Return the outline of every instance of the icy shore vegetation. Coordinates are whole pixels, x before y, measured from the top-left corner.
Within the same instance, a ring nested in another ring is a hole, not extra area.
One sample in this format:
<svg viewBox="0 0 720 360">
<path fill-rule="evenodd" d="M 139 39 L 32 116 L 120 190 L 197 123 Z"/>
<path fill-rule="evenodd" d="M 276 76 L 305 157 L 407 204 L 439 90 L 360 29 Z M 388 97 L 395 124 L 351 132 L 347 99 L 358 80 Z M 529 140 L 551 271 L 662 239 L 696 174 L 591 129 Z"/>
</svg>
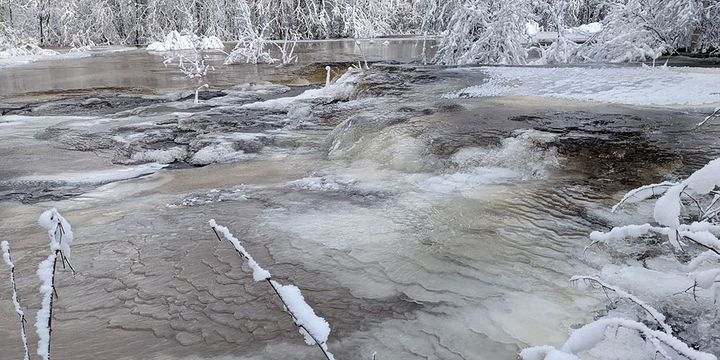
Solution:
<svg viewBox="0 0 720 360">
<path fill-rule="evenodd" d="M 612 212 L 621 212 L 634 206 L 638 209 L 652 198 L 656 199 L 651 207 L 652 221 L 642 224 L 619 225 L 606 232 L 596 231 L 590 234 L 589 252 L 595 245 L 613 249 L 624 248 L 624 252 L 642 253 L 638 261 L 627 260 L 624 265 L 606 265 L 598 276 L 576 276 L 569 280 L 582 288 L 594 288 L 602 290 L 611 303 L 605 316 L 574 331 L 566 342 L 559 348 L 546 345 L 524 349 L 519 356 L 524 360 L 580 359 L 579 354 L 594 351 L 602 357 L 621 358 L 628 348 L 635 348 L 634 359 L 668 359 L 717 360 L 715 354 L 719 349 L 713 341 L 706 338 L 718 324 L 716 307 L 720 294 L 720 194 L 720 159 L 715 159 L 682 181 L 670 181 L 644 186 L 630 191 L 612 208 Z M 666 315 L 657 309 L 668 309 Z"/>
<path fill-rule="evenodd" d="M 236 55 L 229 62 L 275 62 L 264 49 L 265 40 L 359 38 L 399 35 L 431 35 L 439 39 L 436 62 L 444 64 L 467 64 L 490 63 L 512 64 L 541 63 L 616 62 L 654 60 L 660 56 L 680 52 L 703 54 L 716 53 L 720 47 L 720 0 L 526 0 L 510 1 L 488 0 L 235 0 L 68 0 L 55 2 L 47 0 L 0 0 L 0 57 L 44 51 L 37 46 L 81 46 L 95 44 L 148 45 L 155 50 L 173 50 L 189 48 L 222 48 L 221 41 L 239 41 Z"/>
<path fill-rule="evenodd" d="M 54 208 L 41 213 L 37 223 L 47 230 L 50 246 L 50 252 L 46 259 L 39 263 L 36 273 L 40 281 L 40 308 L 37 312 L 35 319 L 35 325 L 38 342 L 36 352 L 39 357 L 46 360 L 50 359 L 53 310 L 53 303 L 57 295 L 57 291 L 55 283 L 58 261 L 60 261 L 63 268 L 69 267 L 74 275 L 75 271 L 70 262 L 71 246 L 74 236 L 70 223 Z M 31 358 L 28 343 L 28 339 L 25 327 L 27 316 L 21 305 L 18 295 L 15 273 L 15 264 L 12 258 L 8 241 L 1 241 L 0 246 L 4 262 L 9 269 L 14 309 L 19 319 L 19 334 L 23 344 L 24 352 L 23 359 L 27 360 Z"/>
</svg>

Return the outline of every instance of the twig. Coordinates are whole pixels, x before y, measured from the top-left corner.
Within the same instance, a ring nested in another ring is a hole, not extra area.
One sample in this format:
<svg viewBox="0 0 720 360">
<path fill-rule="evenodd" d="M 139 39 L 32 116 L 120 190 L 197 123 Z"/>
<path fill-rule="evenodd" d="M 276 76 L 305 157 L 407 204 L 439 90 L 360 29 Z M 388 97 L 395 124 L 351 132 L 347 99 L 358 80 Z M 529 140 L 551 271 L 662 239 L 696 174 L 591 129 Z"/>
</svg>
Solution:
<svg viewBox="0 0 720 360">
<path fill-rule="evenodd" d="M 608 290 L 615 292 L 620 297 L 628 300 L 639 306 L 653 318 L 663 330 L 666 334 L 672 334 L 672 330 L 671 326 L 665 323 L 665 317 L 658 311 L 635 296 L 619 288 L 606 283 L 597 277 L 587 276 L 574 276 L 570 281 L 584 281 L 589 282 L 592 284 L 596 284 L 601 287 L 603 291 Z M 605 293 L 606 297 L 607 293 Z"/>
<path fill-rule="evenodd" d="M 12 290 L 12 299 L 15 309 L 20 321 L 20 334 L 24 349 L 24 360 L 29 360 L 29 350 L 25 325 L 26 321 L 25 314 L 21 306 L 20 301 L 17 295 L 17 289 L 15 279 L 15 268 L 7 241 L 3 241 L 0 245 L 2 247 L 3 257 L 7 266 L 10 268 L 10 279 Z"/>
<path fill-rule="evenodd" d="M 712 119 L 716 117 L 720 117 L 720 107 L 716 109 L 715 110 L 712 114 L 708 116 L 701 122 L 697 124 L 696 124 L 695 128 L 701 127 L 702 126 L 706 123 Z"/>
<path fill-rule="evenodd" d="M 290 315 L 295 325 L 309 335 L 315 343 L 320 349 L 327 360 L 334 360 L 334 358 L 327 350 L 327 344 L 324 342 L 320 342 L 313 333 L 308 330 L 305 326 L 299 323 L 298 319 L 281 295 L 272 279 L 272 276 L 268 274 L 264 280 L 268 283 L 282 303 L 286 312 Z M 234 246 L 235 251 L 244 259 L 248 262 L 255 262 L 247 254 L 235 247 Z M 210 228 L 221 243 L 223 241 L 214 225 Z"/>
</svg>

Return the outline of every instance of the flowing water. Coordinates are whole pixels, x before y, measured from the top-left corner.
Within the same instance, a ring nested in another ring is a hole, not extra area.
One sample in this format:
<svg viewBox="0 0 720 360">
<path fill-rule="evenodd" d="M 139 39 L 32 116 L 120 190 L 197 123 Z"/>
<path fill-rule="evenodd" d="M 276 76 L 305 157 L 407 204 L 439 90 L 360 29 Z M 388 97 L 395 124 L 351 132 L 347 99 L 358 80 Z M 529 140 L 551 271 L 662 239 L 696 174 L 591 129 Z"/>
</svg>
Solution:
<svg viewBox="0 0 720 360">
<path fill-rule="evenodd" d="M 333 326 L 328 347 L 342 359 L 420 359 L 513 359 L 523 346 L 562 342 L 572 328 L 591 320 L 599 305 L 595 294 L 572 288 L 567 278 L 575 274 L 594 273 L 603 256 L 583 257 L 588 232 L 606 227 L 611 218 L 605 210 L 621 192 L 671 173 L 682 175 L 720 153 L 717 124 L 698 132 L 693 129 L 698 113 L 523 97 L 448 99 L 444 95 L 478 83 L 486 76 L 482 71 L 459 72 L 430 66 L 377 64 L 365 71 L 354 70 L 338 78 L 358 55 L 342 55 L 337 41 L 312 45 L 318 54 L 290 67 L 240 65 L 217 68 L 208 79 L 215 90 L 204 92 L 202 104 L 192 104 L 193 84 L 160 63 L 163 57 L 139 52 L 106 54 L 70 62 L 41 63 L 0 71 L 0 112 L 0 236 L 11 243 L 18 268 L 18 286 L 32 323 L 39 305 L 34 267 L 46 254 L 46 233 L 34 222 L 43 209 L 55 206 L 72 223 L 76 238 L 71 261 L 78 272 L 59 271 L 53 324 L 52 355 L 56 359 L 319 359 L 319 349 L 306 345 L 268 286 L 256 282 L 228 242 L 218 242 L 206 222 L 212 218 L 229 227 L 259 262 L 281 281 L 298 285 L 311 306 Z M 22 352 L 5 272 L 0 272 L 0 359 L 12 359 Z M 417 43 L 398 42 L 394 50 L 372 56 L 405 61 L 419 56 Z M 323 89 L 325 62 L 331 60 L 337 82 Z"/>
</svg>

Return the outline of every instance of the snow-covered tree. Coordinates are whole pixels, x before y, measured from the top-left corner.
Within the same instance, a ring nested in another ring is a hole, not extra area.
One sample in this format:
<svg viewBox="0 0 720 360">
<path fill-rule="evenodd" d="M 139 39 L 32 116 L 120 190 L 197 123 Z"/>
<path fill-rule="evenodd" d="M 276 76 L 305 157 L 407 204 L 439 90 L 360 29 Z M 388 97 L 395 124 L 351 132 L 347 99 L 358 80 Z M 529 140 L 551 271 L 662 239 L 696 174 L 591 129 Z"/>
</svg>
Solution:
<svg viewBox="0 0 720 360">
<path fill-rule="evenodd" d="M 559 49 L 568 52 L 554 58 L 568 59 L 566 62 L 619 62 L 653 60 L 665 54 L 672 53 L 679 49 L 690 50 L 693 46 L 693 36 L 700 30 L 705 10 L 704 0 L 617 0 L 610 4 L 607 15 L 602 21 L 603 29 L 581 45 L 570 49 Z M 720 20 L 716 19 L 710 23 L 716 23 Z"/>
<path fill-rule="evenodd" d="M 527 46 L 530 41 L 526 28 L 528 21 L 532 19 L 531 1 L 525 0 L 512 1 L 492 0 L 471 0 L 464 3 L 455 10 L 448 24 L 448 28 L 441 36 L 435 61 L 442 64 L 477 64 L 484 63 L 507 64 L 525 64 L 527 56 Z"/>
</svg>

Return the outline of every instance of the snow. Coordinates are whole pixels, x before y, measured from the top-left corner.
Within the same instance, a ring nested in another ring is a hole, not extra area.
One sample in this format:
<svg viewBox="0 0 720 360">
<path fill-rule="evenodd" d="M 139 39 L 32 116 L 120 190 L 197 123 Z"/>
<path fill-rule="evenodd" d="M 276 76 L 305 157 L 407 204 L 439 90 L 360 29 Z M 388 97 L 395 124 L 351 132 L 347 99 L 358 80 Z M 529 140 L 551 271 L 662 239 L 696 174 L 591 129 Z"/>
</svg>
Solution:
<svg viewBox="0 0 720 360">
<path fill-rule="evenodd" d="M 12 269 L 14 268 L 14 265 L 11 259 L 9 251 L 9 245 L 7 241 L 3 241 L 0 243 L 0 247 L 3 253 L 3 259 L 7 266 Z"/>
<path fill-rule="evenodd" d="M 0 69 L 10 67 L 19 66 L 41 61 L 54 60 L 67 60 L 84 58 L 92 56 L 90 53 L 83 51 L 60 53 L 50 50 L 45 50 L 45 51 L 33 54 L 18 55 L 3 57 L 2 53 L 0 53 Z"/>
<path fill-rule="evenodd" d="M 691 239 L 697 243 L 706 247 L 720 252 L 720 241 L 716 236 L 711 233 L 707 231 L 692 232 L 690 231 L 679 231 L 679 235 L 686 237 Z"/>
<path fill-rule="evenodd" d="M 559 350 L 551 346 L 540 346 L 524 349 L 520 354 L 521 359 L 526 360 L 580 360 L 577 354 L 593 349 L 606 338 L 606 332 L 616 334 L 610 338 L 623 338 L 617 334 L 619 327 L 635 331 L 639 333 L 653 344 L 657 352 L 668 354 L 672 352 L 679 354 L 684 358 L 692 360 L 717 360 L 717 356 L 695 350 L 689 347 L 683 342 L 671 335 L 660 331 L 653 330 L 641 323 L 635 321 L 619 318 L 605 318 L 593 322 L 575 330 Z M 609 358 L 614 354 L 604 354 Z"/>
<path fill-rule="evenodd" d="M 147 51 L 158 51 L 162 52 L 166 51 L 183 50 L 192 50 L 196 48 L 194 36 L 186 34 L 182 34 L 177 31 L 172 31 L 166 35 L 163 41 L 158 41 L 150 43 L 147 47 Z"/>
<path fill-rule="evenodd" d="M 589 237 L 591 241 L 607 243 L 608 242 L 617 241 L 629 238 L 638 238 L 650 232 L 653 228 L 650 224 L 634 225 L 635 224 L 612 228 L 610 232 L 603 232 L 595 231 L 591 233 Z"/>
<path fill-rule="evenodd" d="M 245 249 L 237 238 L 230 232 L 228 228 L 217 224 L 215 220 L 212 218 L 209 222 L 210 226 L 223 236 L 226 239 L 232 243 L 235 248 L 247 261 L 248 265 L 253 272 L 253 277 L 254 281 L 258 282 L 267 280 L 271 278 L 270 272 L 262 268 Z"/>
<path fill-rule="evenodd" d="M 57 253 L 53 252 L 48 257 L 39 264 L 37 274 L 41 281 L 40 291 L 41 297 L 41 307 L 37 312 L 35 325 L 38 338 L 38 343 L 37 354 L 41 356 L 44 360 L 48 360 L 50 357 L 49 353 L 50 337 L 50 330 L 49 326 L 51 313 L 51 305 L 53 293 L 53 280 L 54 276 L 53 271 Z"/>
<path fill-rule="evenodd" d="M 575 33 L 586 34 L 591 35 L 599 32 L 603 30 L 603 25 L 598 22 L 591 22 L 593 23 L 584 24 L 579 26 L 566 29 L 567 33 Z"/>
<path fill-rule="evenodd" d="M 326 320 L 316 315 L 313 309 L 306 302 L 299 289 L 293 285 L 283 285 L 271 279 L 272 284 L 278 292 L 288 310 L 294 318 L 297 325 L 301 327 L 300 332 L 305 338 L 305 342 L 309 345 L 316 345 L 316 339 L 318 343 L 326 343 L 330 333 L 330 326 Z"/>
<path fill-rule="evenodd" d="M 614 329 L 621 327 L 638 331 L 644 336 L 650 339 L 655 338 L 661 343 L 687 358 L 693 360 L 718 360 L 714 355 L 694 350 L 678 339 L 669 334 L 664 333 L 660 331 L 652 330 L 643 324 L 630 320 L 619 318 L 604 318 L 588 324 L 573 332 L 561 349 L 564 352 L 574 354 L 591 349 L 604 339 L 606 330 Z"/>
<path fill-rule="evenodd" d="M 166 149 L 147 150 L 134 153 L 131 157 L 132 162 L 153 162 L 161 164 L 169 164 L 179 160 L 183 160 L 187 155 L 187 150 L 182 147 L 173 147 Z"/>
<path fill-rule="evenodd" d="M 220 142 L 220 143 L 208 145 L 197 151 L 191 158 L 189 162 L 194 165 L 206 165 L 216 163 L 228 162 L 254 156 L 245 154 L 242 150 L 235 150 L 231 143 L 227 142 Z"/>
<path fill-rule="evenodd" d="M 678 228 L 680 224 L 679 215 L 680 217 L 681 207 L 680 196 L 685 186 L 677 185 L 667 190 L 664 195 L 657 200 L 654 209 L 654 218 L 659 224 L 674 228 Z"/>
<path fill-rule="evenodd" d="M 150 163 L 136 166 L 126 167 L 117 166 L 111 169 L 86 172 L 82 172 L 62 173 L 50 175 L 43 175 L 23 177 L 16 179 L 22 181 L 58 181 L 79 184 L 100 184 L 130 179 L 154 173 L 168 165 L 163 164 Z"/>
<path fill-rule="evenodd" d="M 176 31 L 171 31 L 166 35 L 162 41 L 156 41 L 149 44 L 146 49 L 149 51 L 165 52 L 169 51 L 188 50 L 193 50 L 197 49 L 204 50 L 224 50 L 224 43 L 217 36 L 199 37 L 191 32 L 185 31 L 180 32 Z"/>
<path fill-rule="evenodd" d="M 311 101 L 328 103 L 333 101 L 350 99 L 355 92 L 355 84 L 362 73 L 362 71 L 350 68 L 336 82 L 320 88 L 307 90 L 299 95 L 294 97 L 285 97 L 247 104 L 241 107 L 248 109 L 275 110 L 280 111 L 288 111 L 298 103 Z"/>
<path fill-rule="evenodd" d="M 43 49 L 36 45 L 32 44 L 24 44 L 18 47 L 10 47 L 0 48 L 0 59 L 14 58 L 18 57 L 33 56 L 52 56 L 59 55 L 59 53 L 53 50 Z"/>
<path fill-rule="evenodd" d="M 70 249 L 74 236 L 70 223 L 63 218 L 56 209 L 52 208 L 42 213 L 37 221 L 39 225 L 48 230 L 49 239 L 50 239 L 51 250 L 54 254 L 55 250 L 60 250 L 65 258 L 70 258 L 71 253 Z"/>
<path fill-rule="evenodd" d="M 580 360 L 580 358 L 572 354 L 570 354 L 560 351 L 553 347 L 545 345 L 546 346 L 540 346 L 523 349 L 520 353 L 520 358 L 523 360 Z"/>
<path fill-rule="evenodd" d="M 697 286 L 702 287 L 700 288 L 708 289 L 715 285 L 720 275 L 720 268 L 714 268 L 716 269 L 705 270 L 703 271 L 693 272 L 689 274 L 692 279 L 696 282 Z"/>
<path fill-rule="evenodd" d="M 720 97 L 717 93 L 717 85 L 720 81 L 720 69 L 703 68 L 627 67 L 554 67 L 550 68 L 532 67 L 482 67 L 474 69 L 457 69 L 448 71 L 465 72 L 481 71 L 489 76 L 483 83 L 446 95 L 450 98 L 470 97 L 519 96 L 547 97 L 570 100 L 588 101 L 647 106 L 714 106 L 720 103 Z"/>
<path fill-rule="evenodd" d="M 709 263 L 720 264 L 720 255 L 713 251 L 708 250 L 695 257 L 691 261 L 686 264 L 686 268 L 691 271 L 699 269 L 703 264 Z"/>
<path fill-rule="evenodd" d="M 208 37 L 204 37 L 201 39 L 197 48 L 202 50 L 206 50 L 215 49 L 222 50 L 224 49 L 224 45 L 222 41 L 218 37 L 214 36 L 210 36 Z"/>
<path fill-rule="evenodd" d="M 540 30 L 540 24 L 535 21 L 530 20 L 526 24 L 526 30 L 528 35 L 533 36 L 537 34 Z"/>
<path fill-rule="evenodd" d="M 691 190 L 698 194 L 707 194 L 717 186 L 720 186 L 720 157 L 710 162 L 702 168 L 694 173 L 684 182 L 688 187 Z"/>
<path fill-rule="evenodd" d="M 0 244 L 0 248 L 3 253 L 3 260 L 10 269 L 10 278 L 12 289 L 12 300 L 16 314 L 20 317 L 20 334 L 24 349 L 24 360 L 29 360 L 29 353 L 27 336 L 25 330 L 24 324 L 25 318 L 25 314 L 19 302 L 17 295 L 17 291 L 14 272 L 15 266 L 11 258 L 8 241 L 2 241 Z"/>
<path fill-rule="evenodd" d="M 643 201 L 652 197 L 664 194 L 667 189 L 672 186 L 677 185 L 677 183 L 671 182 L 662 182 L 662 183 L 643 186 L 630 191 L 625 194 L 621 201 L 614 206 L 611 211 L 614 212 L 623 204 L 628 203 L 635 203 Z"/>
<path fill-rule="evenodd" d="M 665 323 L 666 317 L 653 307 L 634 295 L 618 287 L 609 284 L 596 277 L 588 276 L 573 276 L 570 281 L 577 282 L 581 282 L 585 283 L 594 282 L 600 285 L 605 289 L 615 292 L 617 296 L 631 301 L 642 308 L 661 326 L 666 333 L 672 334 L 673 330 L 669 324 Z"/>
</svg>

